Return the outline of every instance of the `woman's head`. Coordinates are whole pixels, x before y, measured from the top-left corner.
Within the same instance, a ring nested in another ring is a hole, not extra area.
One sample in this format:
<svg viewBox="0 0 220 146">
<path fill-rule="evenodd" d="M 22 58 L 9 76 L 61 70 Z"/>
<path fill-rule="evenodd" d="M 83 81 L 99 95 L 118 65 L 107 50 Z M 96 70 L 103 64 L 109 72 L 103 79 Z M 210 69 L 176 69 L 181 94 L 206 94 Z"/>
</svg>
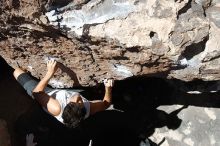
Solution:
<svg viewBox="0 0 220 146">
<path fill-rule="evenodd" d="M 82 104 L 82 103 L 81 103 L 72 102 L 68 103 L 64 109 L 63 113 L 62 114 L 63 121 L 66 126 L 70 128 L 74 128 L 77 127 L 84 118 L 86 113 L 86 109 L 85 108 Z"/>
</svg>

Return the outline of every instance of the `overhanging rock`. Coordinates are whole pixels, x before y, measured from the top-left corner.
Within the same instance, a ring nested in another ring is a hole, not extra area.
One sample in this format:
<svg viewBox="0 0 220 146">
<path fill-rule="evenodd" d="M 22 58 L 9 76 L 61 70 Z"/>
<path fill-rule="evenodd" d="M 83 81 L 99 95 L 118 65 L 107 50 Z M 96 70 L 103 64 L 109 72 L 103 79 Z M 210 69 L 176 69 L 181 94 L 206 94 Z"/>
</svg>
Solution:
<svg viewBox="0 0 220 146">
<path fill-rule="evenodd" d="M 78 6 L 74 3 L 53 10 L 54 6 L 58 7 L 55 2 L 41 0 L 38 6 L 34 0 L 32 4 L 27 5 L 24 1 L 20 1 L 18 6 L 8 4 L 6 1 L 1 2 L 0 45 L 1 48 L 0 53 L 10 65 L 18 64 L 32 73 L 32 75 L 38 78 L 42 78 L 46 71 L 46 61 L 52 58 L 60 62 L 61 71 L 59 70 L 49 84 L 55 87 L 70 87 L 79 85 L 86 86 L 93 86 L 102 81 L 106 77 L 112 77 L 119 80 L 135 76 L 156 76 L 164 78 L 175 78 L 186 81 L 190 81 L 195 79 L 212 80 L 219 80 L 220 76 L 218 64 L 219 60 L 219 32 L 219 14 L 219 5 L 218 1 L 201 1 L 183 0 L 179 1 L 153 0 L 122 0 L 99 0 L 83 1 Z M 44 11 L 51 10 L 44 15 Z M 33 11 L 29 13 L 31 8 Z"/>
</svg>

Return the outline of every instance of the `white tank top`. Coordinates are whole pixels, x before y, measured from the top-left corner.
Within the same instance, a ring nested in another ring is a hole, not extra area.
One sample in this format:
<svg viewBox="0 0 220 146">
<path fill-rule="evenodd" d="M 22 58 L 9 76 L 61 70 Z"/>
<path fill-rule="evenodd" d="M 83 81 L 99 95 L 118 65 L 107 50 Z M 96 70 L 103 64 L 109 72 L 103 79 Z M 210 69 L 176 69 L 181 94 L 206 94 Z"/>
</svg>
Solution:
<svg viewBox="0 0 220 146">
<path fill-rule="evenodd" d="M 61 107 L 61 111 L 59 115 L 58 116 L 54 116 L 56 119 L 62 123 L 63 123 L 62 114 L 65 107 L 69 102 L 68 103 L 69 99 L 70 98 L 76 94 L 80 94 L 79 93 L 74 91 L 68 90 L 64 89 L 66 90 L 55 89 L 57 90 L 54 90 L 48 93 L 49 96 L 51 96 L 58 101 Z M 86 109 L 86 114 L 84 118 L 85 119 L 89 117 L 90 111 L 90 104 L 88 100 L 81 95 L 85 109 Z M 42 108 L 48 113 L 50 113 L 46 110 L 48 109 Z"/>
</svg>

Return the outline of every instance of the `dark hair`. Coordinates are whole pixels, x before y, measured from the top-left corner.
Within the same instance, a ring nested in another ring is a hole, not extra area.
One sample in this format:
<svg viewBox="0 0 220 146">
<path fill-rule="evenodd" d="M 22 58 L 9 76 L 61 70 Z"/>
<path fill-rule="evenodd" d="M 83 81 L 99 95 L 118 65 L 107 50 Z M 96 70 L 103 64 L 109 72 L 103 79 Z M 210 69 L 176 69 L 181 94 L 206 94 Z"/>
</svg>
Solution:
<svg viewBox="0 0 220 146">
<path fill-rule="evenodd" d="M 71 102 L 69 103 L 68 103 L 64 109 L 63 113 L 62 114 L 63 121 L 66 126 L 70 128 L 74 128 L 78 126 L 79 126 L 80 122 L 84 119 L 86 112 L 86 111 L 85 107 L 80 106 L 80 104 L 79 103 Z"/>
</svg>

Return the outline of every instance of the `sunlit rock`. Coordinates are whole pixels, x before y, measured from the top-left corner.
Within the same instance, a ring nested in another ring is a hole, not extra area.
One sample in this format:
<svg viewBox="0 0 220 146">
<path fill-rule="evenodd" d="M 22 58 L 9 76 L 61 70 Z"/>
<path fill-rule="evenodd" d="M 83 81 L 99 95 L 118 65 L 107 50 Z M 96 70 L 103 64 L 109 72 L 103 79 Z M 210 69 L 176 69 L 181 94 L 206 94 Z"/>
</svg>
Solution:
<svg viewBox="0 0 220 146">
<path fill-rule="evenodd" d="M 0 10 L 1 14 L 0 19 L 0 53 L 11 66 L 17 65 L 26 69 L 31 72 L 31 74 L 39 79 L 43 77 L 46 71 L 46 61 L 51 58 L 56 60 L 61 63 L 60 68 L 49 84 L 55 87 L 63 88 L 76 86 L 80 85 L 85 86 L 92 86 L 102 82 L 105 77 L 112 77 L 119 80 L 135 76 L 155 76 L 163 78 L 174 78 L 186 81 L 190 81 L 195 79 L 210 80 L 219 80 L 220 76 L 218 66 L 219 51 L 218 47 L 219 9 L 219 1 L 199 0 L 194 1 L 186 0 L 171 1 L 161 0 L 102 0 L 62 1 L 64 2 L 43 0 L 39 1 L 33 0 L 29 4 L 24 1 L 19 1 L 10 3 L 5 0 L 0 2 L 1 6 Z"/>
</svg>

